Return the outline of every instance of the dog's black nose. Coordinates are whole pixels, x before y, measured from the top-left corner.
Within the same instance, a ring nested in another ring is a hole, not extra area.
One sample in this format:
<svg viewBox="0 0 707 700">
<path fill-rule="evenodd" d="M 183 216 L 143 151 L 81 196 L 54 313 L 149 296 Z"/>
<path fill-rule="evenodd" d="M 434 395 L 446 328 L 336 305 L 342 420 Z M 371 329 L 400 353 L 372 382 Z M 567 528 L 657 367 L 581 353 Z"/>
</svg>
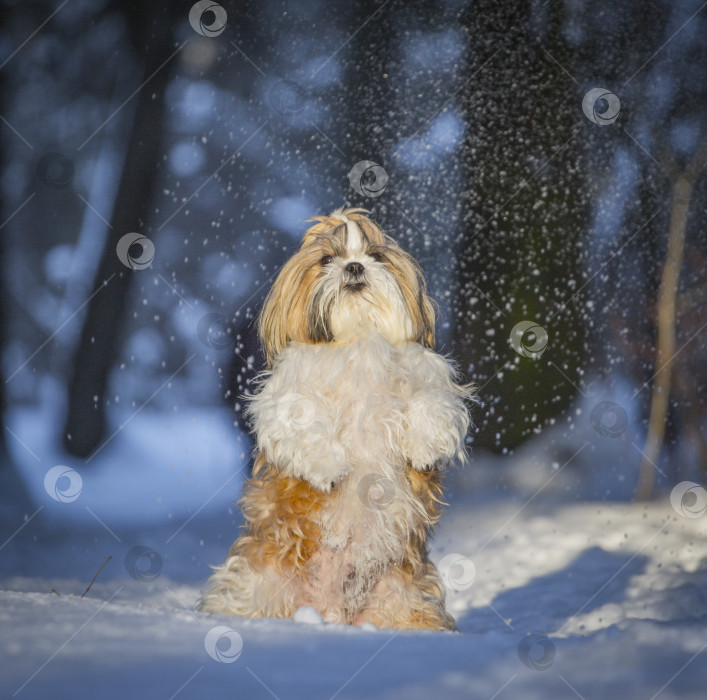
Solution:
<svg viewBox="0 0 707 700">
<path fill-rule="evenodd" d="M 359 276 L 363 274 L 364 268 L 362 264 L 358 262 L 352 262 L 347 265 L 345 269 L 347 273 L 349 273 L 354 276 Z"/>
</svg>

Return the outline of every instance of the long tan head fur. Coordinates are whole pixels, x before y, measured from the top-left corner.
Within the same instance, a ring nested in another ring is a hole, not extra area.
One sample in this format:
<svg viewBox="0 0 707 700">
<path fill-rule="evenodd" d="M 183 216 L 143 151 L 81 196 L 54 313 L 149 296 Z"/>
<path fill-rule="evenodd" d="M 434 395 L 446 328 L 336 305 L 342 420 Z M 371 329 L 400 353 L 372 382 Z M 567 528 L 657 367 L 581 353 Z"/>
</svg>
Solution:
<svg viewBox="0 0 707 700">
<path fill-rule="evenodd" d="M 317 222 L 306 231 L 300 249 L 285 263 L 266 298 L 259 319 L 259 333 L 269 367 L 290 341 L 314 344 L 334 342 L 346 342 L 370 332 L 378 332 L 394 344 L 410 341 L 417 342 L 428 348 L 435 348 L 435 314 L 433 304 L 427 295 L 425 282 L 419 264 L 371 220 L 364 209 L 339 209 L 326 216 L 318 216 L 309 220 Z"/>
</svg>

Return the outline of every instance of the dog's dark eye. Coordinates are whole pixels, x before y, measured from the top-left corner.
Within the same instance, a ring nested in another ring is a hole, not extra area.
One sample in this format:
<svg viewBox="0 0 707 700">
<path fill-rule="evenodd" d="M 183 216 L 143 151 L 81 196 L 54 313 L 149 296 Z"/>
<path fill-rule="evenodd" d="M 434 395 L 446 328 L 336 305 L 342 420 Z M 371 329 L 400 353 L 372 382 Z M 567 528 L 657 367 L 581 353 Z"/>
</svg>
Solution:
<svg viewBox="0 0 707 700">
<path fill-rule="evenodd" d="M 326 255 L 321 258 L 320 263 L 323 266 L 330 264 L 333 260 L 333 256 L 329 255 Z"/>
<path fill-rule="evenodd" d="M 385 259 L 384 255 L 378 252 L 373 252 L 369 253 L 370 257 L 371 257 L 377 262 L 383 262 Z"/>
</svg>

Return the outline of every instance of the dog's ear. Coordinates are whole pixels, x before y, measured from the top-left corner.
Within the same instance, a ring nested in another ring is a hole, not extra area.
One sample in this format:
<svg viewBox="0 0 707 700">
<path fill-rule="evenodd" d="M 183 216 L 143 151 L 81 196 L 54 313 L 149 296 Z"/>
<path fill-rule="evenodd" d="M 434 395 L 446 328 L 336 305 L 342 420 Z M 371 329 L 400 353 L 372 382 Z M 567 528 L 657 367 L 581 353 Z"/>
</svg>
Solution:
<svg viewBox="0 0 707 700">
<path fill-rule="evenodd" d="M 258 330 L 261 343 L 265 355 L 267 366 L 272 367 L 275 359 L 284 348 L 288 341 L 286 329 L 285 305 L 282 286 L 279 275 L 266 297 L 258 319 Z"/>
<path fill-rule="evenodd" d="M 312 287 L 316 279 L 315 263 L 318 255 L 317 250 L 308 251 L 302 249 L 284 264 L 266 298 L 258 320 L 259 335 L 265 354 L 268 367 L 272 367 L 274 362 L 290 341 L 313 342 L 309 335 L 307 323 L 307 309 Z"/>
<path fill-rule="evenodd" d="M 434 349 L 435 345 L 435 322 L 436 316 L 434 303 L 427 294 L 426 283 L 420 266 L 412 256 L 400 248 L 390 237 L 386 237 L 387 246 L 386 253 L 392 263 L 392 270 L 404 299 L 413 325 L 411 339 L 427 348 Z"/>
<path fill-rule="evenodd" d="M 435 349 L 435 308 L 433 303 L 426 293 L 424 281 L 421 280 L 421 285 L 419 291 L 419 299 L 418 304 L 419 314 L 419 318 L 415 318 L 413 313 L 413 321 L 416 322 L 419 332 L 418 342 L 424 346 L 431 349 Z"/>
<path fill-rule="evenodd" d="M 265 299 L 258 321 L 259 336 L 265 353 L 267 366 L 271 367 L 279 355 L 291 340 L 306 342 L 306 330 L 304 326 L 306 299 L 302 298 L 305 293 L 302 283 L 302 268 L 299 263 L 300 256 L 296 254 L 285 263 Z"/>
</svg>

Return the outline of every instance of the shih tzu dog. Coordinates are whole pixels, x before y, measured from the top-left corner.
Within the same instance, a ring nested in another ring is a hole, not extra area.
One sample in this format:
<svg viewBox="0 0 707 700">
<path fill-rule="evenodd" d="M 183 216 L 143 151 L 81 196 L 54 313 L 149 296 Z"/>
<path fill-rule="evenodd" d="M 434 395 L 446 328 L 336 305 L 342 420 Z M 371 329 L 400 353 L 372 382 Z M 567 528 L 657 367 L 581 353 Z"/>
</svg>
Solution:
<svg viewBox="0 0 707 700">
<path fill-rule="evenodd" d="M 464 442 L 471 421 L 465 401 L 473 396 L 471 386 L 460 384 L 453 364 L 434 351 L 434 311 L 418 264 L 359 209 L 347 209 L 314 219 L 298 252 L 286 262 L 267 297 L 259 319 L 259 330 L 268 366 L 248 407 L 258 445 L 252 476 L 239 503 L 245 520 L 244 533 L 235 541 L 224 564 L 216 568 L 199 605 L 203 611 L 249 617 L 292 617 L 301 606 L 313 606 L 325 621 L 407 629 L 455 629 L 454 621 L 444 606 L 444 585 L 428 556 L 427 537 L 440 516 L 442 470 L 455 459 L 465 459 Z"/>
</svg>

